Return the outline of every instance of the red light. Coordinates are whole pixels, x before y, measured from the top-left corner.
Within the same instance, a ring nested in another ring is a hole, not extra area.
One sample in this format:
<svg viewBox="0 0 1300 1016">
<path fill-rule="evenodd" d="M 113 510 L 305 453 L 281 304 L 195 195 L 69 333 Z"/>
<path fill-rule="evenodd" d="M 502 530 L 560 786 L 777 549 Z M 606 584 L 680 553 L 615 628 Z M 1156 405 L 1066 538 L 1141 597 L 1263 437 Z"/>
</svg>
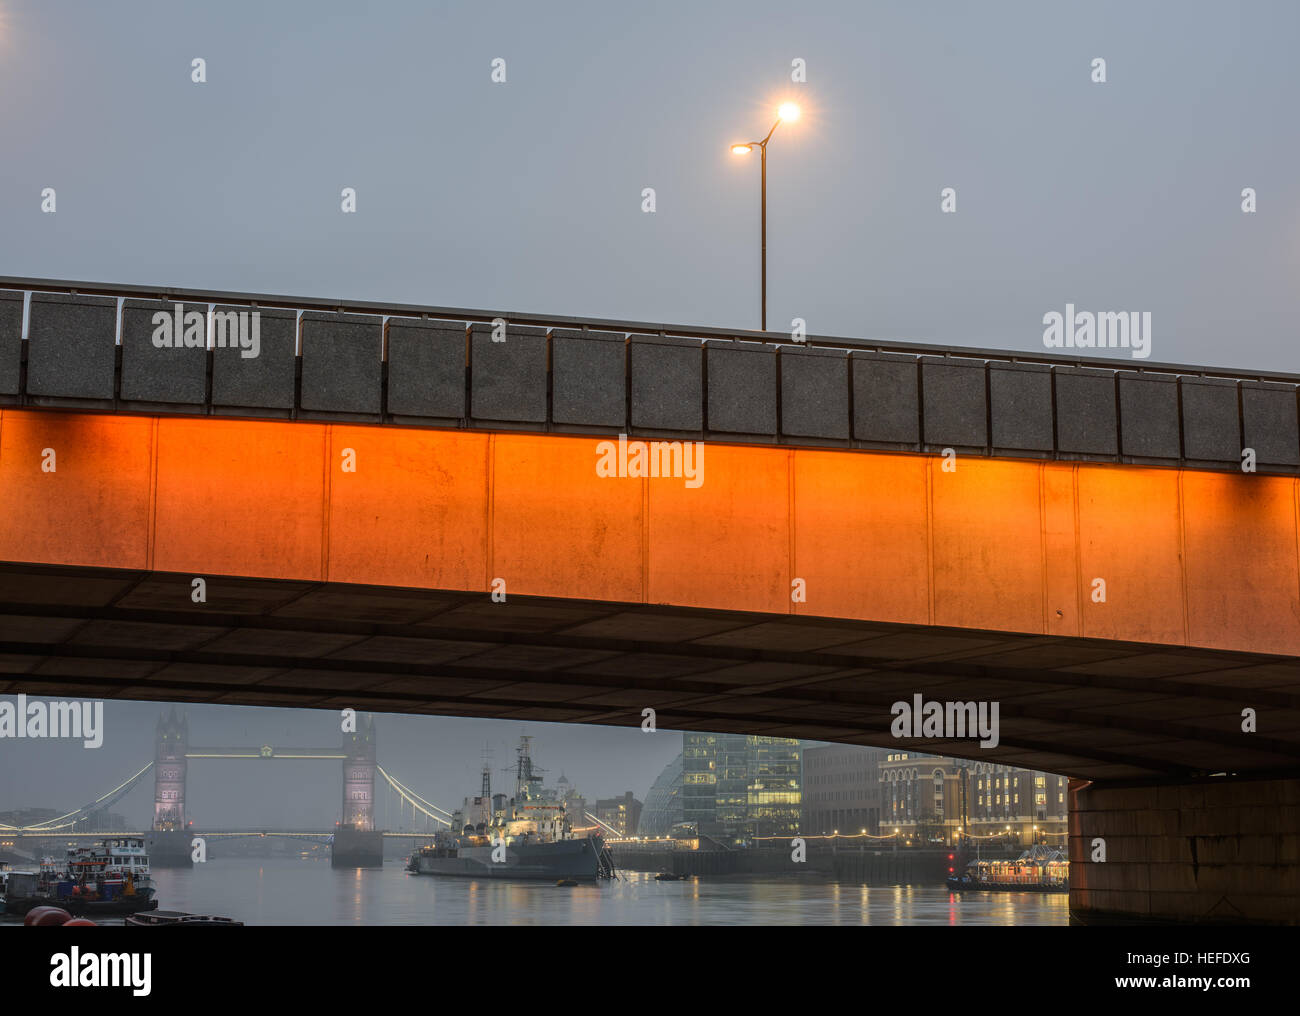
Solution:
<svg viewBox="0 0 1300 1016">
<path fill-rule="evenodd" d="M 948 870 L 950 873 L 954 871 L 954 868 L 950 866 Z"/>
</svg>

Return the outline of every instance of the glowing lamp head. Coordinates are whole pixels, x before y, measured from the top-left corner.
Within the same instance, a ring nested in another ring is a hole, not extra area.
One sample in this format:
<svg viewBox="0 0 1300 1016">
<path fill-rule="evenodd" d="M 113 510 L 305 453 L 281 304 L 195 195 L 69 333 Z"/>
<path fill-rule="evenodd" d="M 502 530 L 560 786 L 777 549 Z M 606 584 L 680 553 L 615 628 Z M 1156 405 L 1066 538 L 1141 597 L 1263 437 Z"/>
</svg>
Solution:
<svg viewBox="0 0 1300 1016">
<path fill-rule="evenodd" d="M 778 115 L 782 121 L 793 122 L 798 120 L 800 115 L 800 109 L 795 103 L 783 103 L 778 110 Z"/>
<path fill-rule="evenodd" d="M 732 154 L 739 155 L 749 154 L 752 150 L 752 146 L 747 144 L 739 144 L 731 146 L 731 150 Z"/>
</svg>

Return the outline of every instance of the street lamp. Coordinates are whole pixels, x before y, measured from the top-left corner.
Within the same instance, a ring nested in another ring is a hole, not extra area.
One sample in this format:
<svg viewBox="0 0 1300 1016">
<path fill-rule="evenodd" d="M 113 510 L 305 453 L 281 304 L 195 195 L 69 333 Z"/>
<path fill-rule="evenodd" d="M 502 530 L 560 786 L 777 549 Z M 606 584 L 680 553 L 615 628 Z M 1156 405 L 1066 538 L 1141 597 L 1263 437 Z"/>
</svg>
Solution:
<svg viewBox="0 0 1300 1016">
<path fill-rule="evenodd" d="M 759 147 L 761 155 L 761 329 L 766 332 L 766 157 L 767 145 L 776 129 L 783 121 L 790 122 L 796 121 L 800 115 L 799 107 L 793 103 L 784 103 L 779 107 L 777 120 L 762 141 L 731 145 L 731 153 L 738 155 L 749 154 L 754 147 Z"/>
</svg>

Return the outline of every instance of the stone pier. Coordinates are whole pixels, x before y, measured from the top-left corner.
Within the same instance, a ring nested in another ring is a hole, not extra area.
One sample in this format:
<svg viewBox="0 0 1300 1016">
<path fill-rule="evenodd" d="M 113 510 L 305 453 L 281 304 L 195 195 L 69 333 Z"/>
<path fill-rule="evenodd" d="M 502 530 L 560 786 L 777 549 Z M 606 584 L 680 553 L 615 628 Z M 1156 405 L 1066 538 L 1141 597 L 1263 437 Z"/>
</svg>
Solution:
<svg viewBox="0 0 1300 1016">
<path fill-rule="evenodd" d="M 379 831 L 340 828 L 334 835 L 331 851 L 331 863 L 333 867 L 380 867 L 383 863 L 383 837 Z"/>
<path fill-rule="evenodd" d="M 1300 778 L 1213 777 L 1200 780 L 1165 784 L 1110 784 L 1070 780 L 1070 908 L 1073 923 L 1170 923 L 1300 925 Z M 1093 860 L 1101 845 L 1104 841 L 1105 861 Z"/>
<path fill-rule="evenodd" d="M 159 831 L 155 830 L 148 835 L 148 851 L 151 868 L 188 868 L 193 866 L 192 855 L 192 833 L 183 830 L 171 831 Z"/>
</svg>

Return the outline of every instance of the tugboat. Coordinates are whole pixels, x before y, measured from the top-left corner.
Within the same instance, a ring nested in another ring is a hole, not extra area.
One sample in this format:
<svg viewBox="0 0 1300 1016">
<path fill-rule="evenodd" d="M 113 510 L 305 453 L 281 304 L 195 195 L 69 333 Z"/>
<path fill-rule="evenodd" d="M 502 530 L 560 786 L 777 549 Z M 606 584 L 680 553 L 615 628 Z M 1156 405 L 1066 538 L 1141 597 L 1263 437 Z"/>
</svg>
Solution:
<svg viewBox="0 0 1300 1016">
<path fill-rule="evenodd" d="M 140 838 L 123 837 L 104 840 L 99 847 L 72 848 L 62 863 L 49 859 L 41 861 L 39 873 L 10 873 L 9 891 L 6 895 L 6 911 L 11 914 L 25 914 L 36 906 L 56 905 L 76 916 L 94 916 L 127 914 L 156 909 L 157 903 L 144 841 Z"/>
<path fill-rule="evenodd" d="M 433 844 L 412 853 L 407 869 L 411 874 L 490 878 L 594 881 L 614 877 L 613 859 L 600 834 L 575 831 L 567 813 L 566 803 L 554 790 L 543 787 L 542 771 L 533 765 L 530 749 L 530 736 L 521 736 L 515 768 L 515 796 L 507 800 L 504 794 L 491 795 L 491 769 L 484 766 L 480 796 L 465 799 L 462 809 L 453 814 L 451 830 L 437 835 Z"/>
</svg>

